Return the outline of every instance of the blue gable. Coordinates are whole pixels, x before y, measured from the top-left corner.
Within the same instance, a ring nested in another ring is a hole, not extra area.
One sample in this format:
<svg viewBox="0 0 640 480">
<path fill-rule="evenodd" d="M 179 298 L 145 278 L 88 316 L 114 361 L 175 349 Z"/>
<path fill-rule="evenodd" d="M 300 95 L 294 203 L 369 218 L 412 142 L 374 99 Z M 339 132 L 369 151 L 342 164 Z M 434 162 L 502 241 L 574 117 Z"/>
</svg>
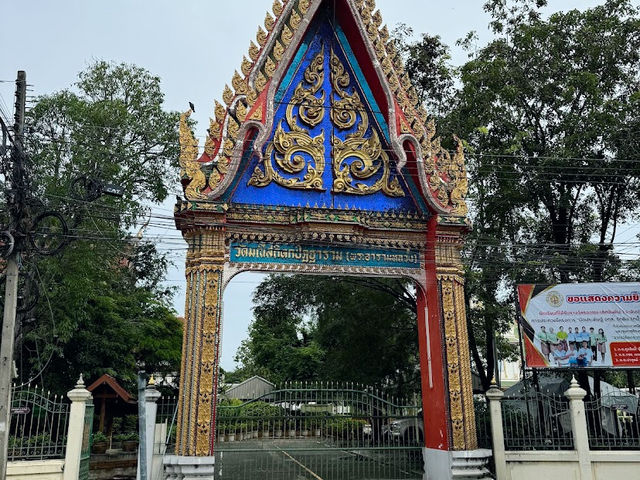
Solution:
<svg viewBox="0 0 640 480">
<path fill-rule="evenodd" d="M 425 207 L 408 175 L 403 175 L 397 171 L 395 157 L 389 145 L 389 128 L 357 63 L 346 37 L 338 25 L 334 25 L 326 13 L 319 12 L 276 92 L 274 100 L 275 115 L 271 133 L 261 150 L 262 160 L 256 155 L 245 155 L 235 183 L 230 191 L 230 202 L 240 204 L 283 206 L 305 206 L 341 209 L 352 208 L 370 211 L 399 211 L 426 212 Z"/>
</svg>

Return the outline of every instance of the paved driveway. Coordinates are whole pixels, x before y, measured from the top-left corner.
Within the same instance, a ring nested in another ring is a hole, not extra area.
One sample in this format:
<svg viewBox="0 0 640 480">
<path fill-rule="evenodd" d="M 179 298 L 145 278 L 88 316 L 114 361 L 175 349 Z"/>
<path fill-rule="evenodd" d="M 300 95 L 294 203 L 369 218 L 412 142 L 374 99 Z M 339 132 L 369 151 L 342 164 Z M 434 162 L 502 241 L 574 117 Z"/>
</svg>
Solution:
<svg viewBox="0 0 640 480">
<path fill-rule="evenodd" d="M 405 450 L 391 449 L 338 449 L 314 439 L 278 439 L 264 440 L 255 439 L 239 442 L 217 444 L 216 477 L 225 480 L 385 480 L 401 480 L 422 479 L 422 463 L 420 449 Z"/>
</svg>

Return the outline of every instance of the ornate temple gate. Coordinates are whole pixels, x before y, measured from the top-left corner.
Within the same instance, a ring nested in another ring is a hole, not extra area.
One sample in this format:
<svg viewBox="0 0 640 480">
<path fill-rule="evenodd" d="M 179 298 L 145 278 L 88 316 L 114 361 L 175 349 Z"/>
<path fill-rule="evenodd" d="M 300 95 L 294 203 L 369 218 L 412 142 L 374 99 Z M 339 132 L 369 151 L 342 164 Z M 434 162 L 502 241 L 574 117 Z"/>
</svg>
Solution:
<svg viewBox="0 0 640 480">
<path fill-rule="evenodd" d="M 433 123 L 420 104 L 372 0 L 276 0 L 248 54 L 223 95 L 224 105 L 217 103 L 202 154 L 187 122 L 190 111 L 182 115 L 180 126 L 182 181 L 186 198 L 176 205 L 175 220 L 189 246 L 187 257 L 187 293 L 176 449 L 176 455 L 166 459 L 166 470 L 171 478 L 207 477 L 213 473 L 218 372 L 223 289 L 235 274 L 246 271 L 412 278 L 417 288 L 419 333 L 425 437 L 425 479 L 464 478 L 464 461 L 487 454 L 477 451 L 460 250 L 467 227 L 466 174 L 461 141 L 452 154 L 440 146 Z"/>
</svg>

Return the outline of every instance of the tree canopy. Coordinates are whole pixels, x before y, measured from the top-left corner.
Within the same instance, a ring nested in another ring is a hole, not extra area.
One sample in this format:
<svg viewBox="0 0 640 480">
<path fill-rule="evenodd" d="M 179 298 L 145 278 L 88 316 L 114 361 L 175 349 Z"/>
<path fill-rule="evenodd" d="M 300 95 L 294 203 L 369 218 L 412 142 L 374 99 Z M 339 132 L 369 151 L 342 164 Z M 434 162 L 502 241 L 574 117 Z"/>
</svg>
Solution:
<svg viewBox="0 0 640 480">
<path fill-rule="evenodd" d="M 395 395 L 402 396 L 419 391 L 417 324 L 415 320 L 415 299 L 411 290 L 402 280 L 355 279 L 344 277 L 323 277 L 270 275 L 254 292 L 254 318 L 249 330 L 249 338 L 243 342 L 235 359 L 241 362 L 244 376 L 259 374 L 274 382 L 316 380 L 357 382 L 370 385 L 381 385 Z"/>
<path fill-rule="evenodd" d="M 80 74 L 78 82 L 70 89 L 40 97 L 28 114 L 25 138 L 30 182 L 29 208 L 35 216 L 40 212 L 61 212 L 70 228 L 65 247 L 55 256 L 43 257 L 30 250 L 26 255 L 23 271 L 31 280 L 31 289 L 37 289 L 39 297 L 36 307 L 20 317 L 17 357 L 19 381 L 36 381 L 55 391 L 67 391 L 82 372 L 90 381 L 107 372 L 134 389 L 137 370 L 143 361 L 148 371 L 177 371 L 180 362 L 181 324 L 170 305 L 172 292 L 161 285 L 169 262 L 153 244 L 145 241 L 141 227 L 151 205 L 167 198 L 170 183 L 177 183 L 178 134 L 177 127 L 178 113 L 164 111 L 160 80 L 139 67 L 98 61 Z M 121 196 L 104 195 L 104 189 L 121 189 Z"/>
</svg>

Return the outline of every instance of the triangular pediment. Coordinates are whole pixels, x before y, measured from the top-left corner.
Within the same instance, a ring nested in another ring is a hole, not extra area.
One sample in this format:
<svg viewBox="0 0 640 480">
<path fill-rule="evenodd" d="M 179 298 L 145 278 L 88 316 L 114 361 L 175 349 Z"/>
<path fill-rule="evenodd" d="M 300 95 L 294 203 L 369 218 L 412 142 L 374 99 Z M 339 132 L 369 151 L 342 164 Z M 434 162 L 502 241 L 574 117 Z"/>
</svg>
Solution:
<svg viewBox="0 0 640 480">
<path fill-rule="evenodd" d="M 440 147 L 433 124 L 420 106 L 380 16 L 371 0 L 291 0 L 285 3 L 275 0 L 272 15 L 267 13 L 264 29 L 260 27 L 241 68 L 223 94 L 224 105 L 217 102 L 204 151 L 201 155 L 186 122 L 189 111 L 181 119 L 181 164 L 185 194 L 189 200 L 256 205 L 318 207 L 375 211 L 412 211 L 465 215 L 466 174 L 461 147 L 452 155 Z"/>
<path fill-rule="evenodd" d="M 242 176 L 229 198 L 231 203 L 297 206 L 320 206 L 333 209 L 354 208 L 372 211 L 386 211 L 390 210 L 419 211 L 412 197 L 410 186 L 396 167 L 397 163 L 389 142 L 389 128 L 364 77 L 341 27 L 331 20 L 331 9 L 326 8 L 317 14 L 292 62 L 278 86 L 273 100 L 274 118 L 269 135 L 258 155 L 254 155 L 243 170 Z"/>
</svg>

